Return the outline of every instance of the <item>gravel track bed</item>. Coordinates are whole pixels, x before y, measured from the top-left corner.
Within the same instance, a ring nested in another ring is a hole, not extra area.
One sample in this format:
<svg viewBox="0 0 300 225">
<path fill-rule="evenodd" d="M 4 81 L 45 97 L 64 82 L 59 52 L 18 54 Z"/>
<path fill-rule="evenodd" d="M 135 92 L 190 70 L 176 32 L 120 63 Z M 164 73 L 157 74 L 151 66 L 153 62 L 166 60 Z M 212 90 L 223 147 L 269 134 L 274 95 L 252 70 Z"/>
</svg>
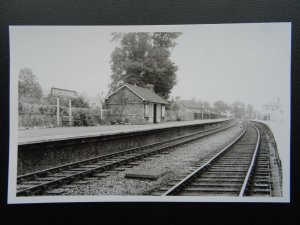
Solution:
<svg viewBox="0 0 300 225">
<path fill-rule="evenodd" d="M 76 182 L 69 185 L 76 185 L 76 187 L 64 187 L 53 189 L 55 191 L 64 190 L 63 195 L 148 195 L 155 190 L 172 180 L 183 176 L 187 172 L 191 172 L 191 167 L 197 164 L 197 166 L 204 164 L 206 160 L 202 159 L 212 156 L 219 151 L 226 145 L 230 143 L 237 135 L 241 133 L 243 126 L 240 124 L 221 132 L 184 145 L 182 145 L 171 150 L 169 154 L 163 155 L 159 155 L 148 157 L 146 161 L 140 160 L 140 164 L 131 168 L 127 168 L 123 171 L 114 171 L 108 172 L 110 175 L 106 177 L 91 181 L 87 184 L 75 184 Z M 131 170 L 145 170 L 166 171 L 165 175 L 156 180 L 140 179 L 124 178 L 126 171 Z"/>
</svg>

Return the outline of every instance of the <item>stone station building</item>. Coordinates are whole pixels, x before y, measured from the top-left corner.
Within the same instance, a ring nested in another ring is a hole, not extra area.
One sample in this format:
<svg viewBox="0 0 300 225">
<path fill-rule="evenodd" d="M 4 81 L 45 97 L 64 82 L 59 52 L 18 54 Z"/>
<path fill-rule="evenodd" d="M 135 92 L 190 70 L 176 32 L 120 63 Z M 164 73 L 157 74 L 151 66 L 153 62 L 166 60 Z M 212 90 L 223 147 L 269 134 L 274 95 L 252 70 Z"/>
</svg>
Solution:
<svg viewBox="0 0 300 225">
<path fill-rule="evenodd" d="M 165 121 L 165 106 L 169 103 L 154 92 L 154 85 L 148 84 L 145 88 L 125 83 L 124 85 L 123 85 L 113 93 L 106 97 L 105 101 L 106 107 L 110 112 L 110 120 L 128 122 L 132 124 L 136 124 L 159 123 Z"/>
</svg>

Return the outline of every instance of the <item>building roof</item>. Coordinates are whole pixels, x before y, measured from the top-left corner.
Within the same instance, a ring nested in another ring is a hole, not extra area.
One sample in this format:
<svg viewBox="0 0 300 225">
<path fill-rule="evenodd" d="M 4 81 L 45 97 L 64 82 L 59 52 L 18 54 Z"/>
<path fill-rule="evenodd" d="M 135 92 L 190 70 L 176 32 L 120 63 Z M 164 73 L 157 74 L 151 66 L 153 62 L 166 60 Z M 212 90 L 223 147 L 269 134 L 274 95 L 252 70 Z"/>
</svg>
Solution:
<svg viewBox="0 0 300 225">
<path fill-rule="evenodd" d="M 146 101 L 151 102 L 164 104 L 168 104 L 168 102 L 151 90 L 150 89 L 137 86 L 126 83 L 123 85 L 118 89 L 106 98 L 110 98 L 109 97 L 123 88 L 126 87 L 136 94 L 139 97 L 143 100 Z"/>
<path fill-rule="evenodd" d="M 189 108 L 198 109 L 202 109 L 201 105 L 197 102 L 190 100 L 180 100 L 180 102 L 184 107 Z"/>
</svg>

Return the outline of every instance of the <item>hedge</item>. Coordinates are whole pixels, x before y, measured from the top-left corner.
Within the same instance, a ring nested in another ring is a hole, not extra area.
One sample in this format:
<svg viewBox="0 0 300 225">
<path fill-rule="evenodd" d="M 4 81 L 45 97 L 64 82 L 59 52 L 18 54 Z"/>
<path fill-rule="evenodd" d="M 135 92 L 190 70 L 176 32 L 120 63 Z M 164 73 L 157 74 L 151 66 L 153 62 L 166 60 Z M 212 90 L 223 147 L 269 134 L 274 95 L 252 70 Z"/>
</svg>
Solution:
<svg viewBox="0 0 300 225">
<path fill-rule="evenodd" d="M 57 117 L 56 118 L 57 109 L 56 105 L 43 105 L 24 103 L 19 103 L 19 108 L 18 106 L 19 114 L 18 122 L 20 127 L 36 127 L 34 126 L 43 127 L 51 127 L 56 126 L 57 122 L 56 123 Z M 72 115 L 74 119 L 80 120 L 80 126 L 92 126 L 103 123 L 100 118 L 100 108 L 72 108 Z M 60 107 L 59 109 L 61 117 L 68 116 L 69 108 L 65 107 Z"/>
</svg>

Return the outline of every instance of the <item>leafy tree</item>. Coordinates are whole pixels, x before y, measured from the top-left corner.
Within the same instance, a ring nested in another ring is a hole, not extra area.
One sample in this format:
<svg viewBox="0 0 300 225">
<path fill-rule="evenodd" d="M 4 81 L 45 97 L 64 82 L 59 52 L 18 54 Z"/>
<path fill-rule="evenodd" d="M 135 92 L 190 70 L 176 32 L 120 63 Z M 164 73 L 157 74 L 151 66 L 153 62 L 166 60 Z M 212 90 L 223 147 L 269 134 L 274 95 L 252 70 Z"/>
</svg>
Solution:
<svg viewBox="0 0 300 225">
<path fill-rule="evenodd" d="M 220 101 L 216 101 L 214 104 L 214 108 L 217 112 L 217 113 L 221 114 L 226 112 L 229 108 L 227 103 L 223 101 L 219 100 Z"/>
<path fill-rule="evenodd" d="M 39 102 L 42 99 L 43 95 L 43 91 L 41 87 L 31 69 L 27 68 L 24 68 L 20 70 L 18 84 L 18 92 L 19 100 L 20 102 L 35 103 Z"/>
<path fill-rule="evenodd" d="M 178 69 L 176 65 L 170 60 L 171 51 L 176 45 L 175 39 L 178 38 L 181 33 L 173 32 L 156 32 L 152 33 L 113 33 L 113 41 L 115 41 L 119 44 L 111 54 L 111 68 L 112 72 L 111 77 L 111 82 L 109 86 L 111 93 L 115 90 L 124 82 L 144 87 L 148 84 L 153 84 L 155 92 L 163 98 L 168 99 L 170 93 L 176 82 L 176 72 Z"/>
<path fill-rule="evenodd" d="M 246 110 L 247 114 L 247 118 L 251 119 L 252 118 L 255 116 L 254 106 L 250 104 L 248 104 Z"/>
<path fill-rule="evenodd" d="M 89 108 L 89 102 L 82 96 L 80 95 L 76 98 L 72 99 L 72 107 L 77 108 Z"/>
<path fill-rule="evenodd" d="M 232 112 L 235 118 L 238 119 L 242 119 L 244 117 L 246 112 L 245 105 L 243 102 L 239 101 L 236 101 L 232 103 L 231 106 Z"/>
</svg>

